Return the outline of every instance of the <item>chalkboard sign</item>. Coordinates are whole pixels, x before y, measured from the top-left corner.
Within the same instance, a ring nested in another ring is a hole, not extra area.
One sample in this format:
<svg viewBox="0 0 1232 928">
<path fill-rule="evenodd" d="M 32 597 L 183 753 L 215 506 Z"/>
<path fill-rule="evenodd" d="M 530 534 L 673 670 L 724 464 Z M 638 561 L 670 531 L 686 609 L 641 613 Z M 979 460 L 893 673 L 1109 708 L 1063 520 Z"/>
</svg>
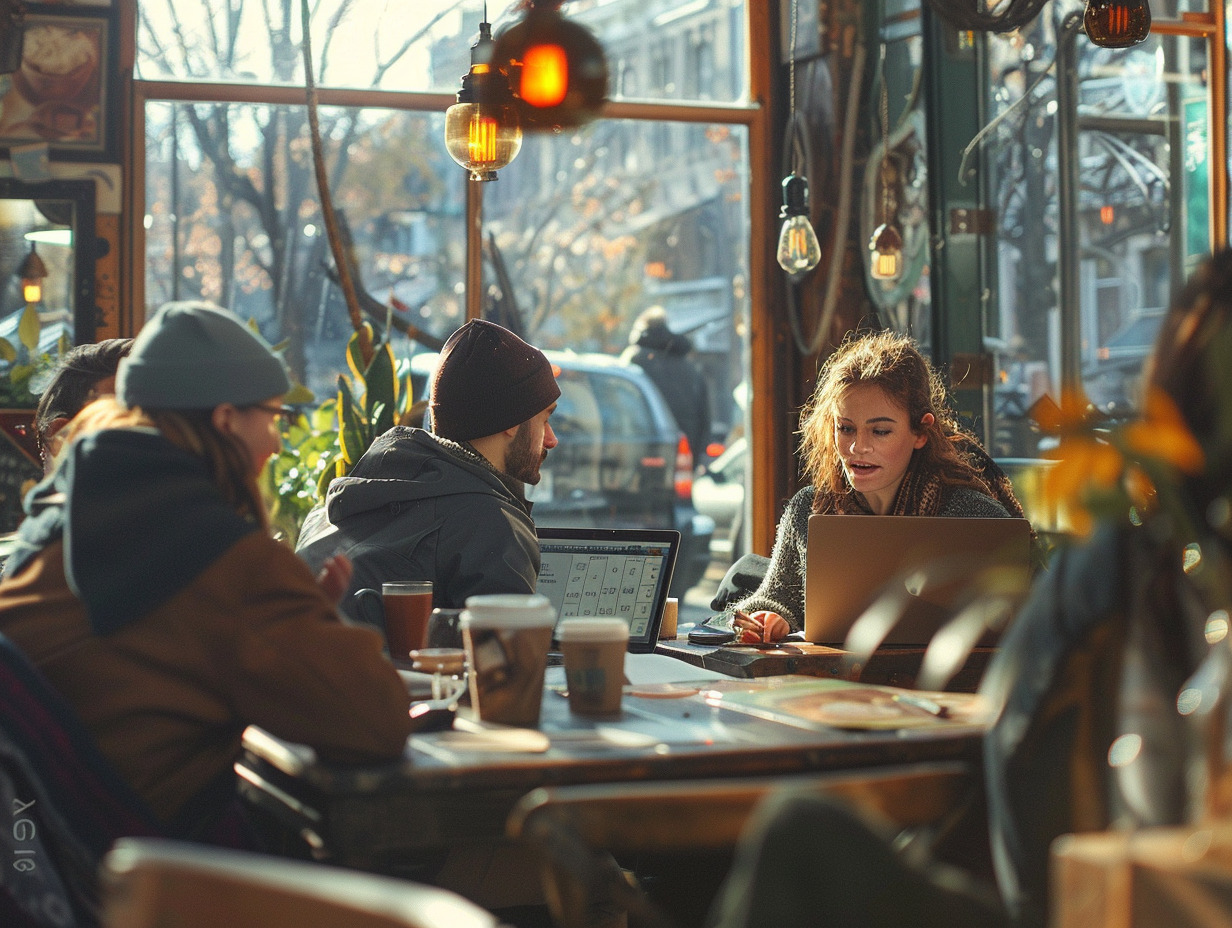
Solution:
<svg viewBox="0 0 1232 928">
<path fill-rule="evenodd" d="M 32 410 L 0 410 L 0 532 L 10 532 L 16 529 L 23 516 L 22 501 L 25 491 L 43 476 L 34 439 Z"/>
</svg>

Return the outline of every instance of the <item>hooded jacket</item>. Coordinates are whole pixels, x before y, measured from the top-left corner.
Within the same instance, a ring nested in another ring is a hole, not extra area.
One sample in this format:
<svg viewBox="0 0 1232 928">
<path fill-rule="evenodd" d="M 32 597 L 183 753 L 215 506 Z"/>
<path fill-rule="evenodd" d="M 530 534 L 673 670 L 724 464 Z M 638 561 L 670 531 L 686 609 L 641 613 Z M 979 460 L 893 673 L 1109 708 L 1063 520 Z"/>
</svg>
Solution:
<svg viewBox="0 0 1232 928">
<path fill-rule="evenodd" d="M 0 631 L 16 644 L 76 711 L 108 760 L 165 823 L 207 822 L 234 793 L 234 765 L 246 725 L 256 724 L 275 735 L 312 746 L 324 756 L 345 761 L 389 760 L 401 755 L 410 727 L 407 693 L 394 667 L 381 654 L 381 639 L 369 630 L 345 626 L 306 565 L 285 547 L 236 513 L 209 477 L 203 460 L 174 446 L 153 429 L 114 429 L 80 437 L 66 450 L 66 460 L 27 497 L 28 516 L 0 587 Z"/>
<path fill-rule="evenodd" d="M 324 503 L 306 519 L 296 551 L 315 569 L 332 553 L 347 553 L 355 567 L 351 593 L 363 587 L 379 590 L 383 581 L 427 579 L 434 582 L 434 606 L 460 609 L 470 595 L 493 593 L 533 593 L 540 563 L 538 541 L 522 483 L 497 471 L 487 460 L 466 445 L 446 440 L 420 429 L 396 427 L 379 436 L 346 477 L 333 480 Z M 377 621 L 359 612 L 354 595 L 346 596 L 340 608 L 354 620 L 376 625 Z"/>
</svg>

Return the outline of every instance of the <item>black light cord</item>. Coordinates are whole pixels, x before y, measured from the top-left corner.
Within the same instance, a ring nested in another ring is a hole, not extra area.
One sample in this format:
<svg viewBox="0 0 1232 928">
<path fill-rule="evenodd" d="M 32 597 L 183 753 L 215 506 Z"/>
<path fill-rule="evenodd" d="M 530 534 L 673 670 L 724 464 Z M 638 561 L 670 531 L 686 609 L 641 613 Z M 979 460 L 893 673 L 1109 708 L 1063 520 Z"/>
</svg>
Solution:
<svg viewBox="0 0 1232 928">
<path fill-rule="evenodd" d="M 983 10 L 981 0 L 928 0 L 928 4 L 935 13 L 948 24 L 960 30 L 986 32 L 1008 33 L 1024 27 L 1037 17 L 1048 0 L 1009 0 L 997 14 Z"/>
</svg>

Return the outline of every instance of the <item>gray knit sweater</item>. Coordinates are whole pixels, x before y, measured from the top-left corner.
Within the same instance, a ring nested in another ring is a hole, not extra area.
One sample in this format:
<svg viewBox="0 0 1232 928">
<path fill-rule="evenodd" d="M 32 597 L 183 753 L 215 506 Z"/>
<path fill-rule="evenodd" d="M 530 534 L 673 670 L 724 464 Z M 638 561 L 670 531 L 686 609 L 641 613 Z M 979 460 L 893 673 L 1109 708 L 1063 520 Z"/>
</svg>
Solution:
<svg viewBox="0 0 1232 928">
<path fill-rule="evenodd" d="M 806 550 L 808 528 L 815 488 L 811 484 L 800 489 L 787 504 L 778 524 L 775 543 L 765 577 L 756 591 L 733 607 L 747 613 L 761 610 L 775 612 L 785 619 L 794 632 L 803 629 Z M 946 517 L 1008 517 L 1009 513 L 998 501 L 974 489 L 956 486 L 951 491 L 938 515 Z M 732 607 L 721 616 L 710 624 L 732 627 Z"/>
</svg>

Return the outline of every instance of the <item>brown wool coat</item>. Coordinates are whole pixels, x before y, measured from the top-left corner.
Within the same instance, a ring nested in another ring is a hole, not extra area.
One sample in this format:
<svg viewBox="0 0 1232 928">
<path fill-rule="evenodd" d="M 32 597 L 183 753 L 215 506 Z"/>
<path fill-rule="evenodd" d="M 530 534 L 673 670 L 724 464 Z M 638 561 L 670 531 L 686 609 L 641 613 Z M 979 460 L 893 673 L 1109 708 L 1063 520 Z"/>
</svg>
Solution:
<svg viewBox="0 0 1232 928">
<path fill-rule="evenodd" d="M 20 647 L 78 712 L 106 757 L 164 821 L 172 821 L 187 802 L 228 771 L 240 753 L 241 733 L 251 723 L 279 736 L 311 745 L 326 757 L 348 762 L 392 759 L 401 755 L 410 727 L 407 692 L 395 669 L 383 655 L 381 637 L 371 630 L 343 625 L 306 565 L 289 550 L 260 532 L 243 537 L 178 594 L 148 614 L 106 637 L 95 634 L 65 579 L 62 542 L 51 544 L 16 576 L 0 583 L 0 631 Z"/>
</svg>

